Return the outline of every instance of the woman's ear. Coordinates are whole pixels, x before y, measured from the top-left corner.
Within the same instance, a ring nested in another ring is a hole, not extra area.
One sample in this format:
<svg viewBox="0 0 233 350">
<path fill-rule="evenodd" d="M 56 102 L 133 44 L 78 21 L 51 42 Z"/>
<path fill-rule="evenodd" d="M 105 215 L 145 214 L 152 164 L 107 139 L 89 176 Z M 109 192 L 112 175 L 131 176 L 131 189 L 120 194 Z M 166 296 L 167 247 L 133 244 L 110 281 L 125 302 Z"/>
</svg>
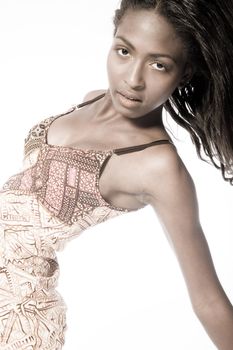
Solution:
<svg viewBox="0 0 233 350">
<path fill-rule="evenodd" d="M 186 63 L 184 70 L 183 75 L 181 79 L 179 84 L 179 88 L 182 88 L 188 84 L 192 78 L 194 73 L 194 68 L 190 63 Z"/>
</svg>

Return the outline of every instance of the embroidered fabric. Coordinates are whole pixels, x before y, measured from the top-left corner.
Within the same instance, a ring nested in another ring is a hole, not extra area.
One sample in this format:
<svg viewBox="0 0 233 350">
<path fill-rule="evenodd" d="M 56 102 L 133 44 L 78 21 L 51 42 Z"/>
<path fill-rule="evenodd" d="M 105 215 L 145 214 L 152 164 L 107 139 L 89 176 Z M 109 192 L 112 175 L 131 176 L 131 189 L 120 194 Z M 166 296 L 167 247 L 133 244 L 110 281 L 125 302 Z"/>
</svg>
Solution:
<svg viewBox="0 0 233 350">
<path fill-rule="evenodd" d="M 101 195 L 99 189 L 99 177 L 102 166 L 107 159 L 112 155 L 112 151 L 87 151 L 43 144 L 42 146 L 35 165 L 16 175 L 11 177 L 3 186 L 3 190 L 11 190 L 31 194 L 36 194 L 38 201 L 54 216 L 62 221 L 71 225 L 76 222 L 86 214 L 91 212 L 94 208 L 106 206 L 113 210 L 127 212 L 127 209 L 115 207 L 105 201 Z"/>
<path fill-rule="evenodd" d="M 114 153 L 122 154 L 134 150 L 128 149 L 110 150 L 106 151 L 84 150 L 73 148 L 49 145 L 47 141 L 48 128 L 55 119 L 75 110 L 77 105 L 64 113 L 47 118 L 32 128 L 25 140 L 25 155 L 23 171 L 11 177 L 5 184 L 0 192 L 0 350 L 32 350 L 36 349 L 51 350 L 57 350 L 62 349 L 66 327 L 66 304 L 56 289 L 59 275 L 59 267 L 55 252 L 63 249 L 68 241 L 80 235 L 83 231 L 92 226 L 119 215 L 130 210 L 112 206 L 102 197 L 99 188 L 99 179 L 101 170 L 108 159 Z M 137 150 L 148 147 L 154 143 L 133 148 Z M 160 143 L 168 143 L 168 140 L 160 140 Z"/>
<path fill-rule="evenodd" d="M 111 207 L 101 196 L 98 186 L 99 174 L 101 167 L 111 152 L 72 150 L 67 148 L 50 146 L 45 143 L 46 133 L 50 124 L 56 117 L 51 117 L 32 128 L 25 142 L 25 151 L 24 170 L 7 181 L 0 193 L 0 350 L 32 349 L 55 350 L 62 349 L 66 327 L 66 304 L 56 289 L 59 273 L 59 267 L 56 256 L 56 251 L 63 249 L 65 244 L 88 228 L 127 211 L 123 209 Z"/>
</svg>

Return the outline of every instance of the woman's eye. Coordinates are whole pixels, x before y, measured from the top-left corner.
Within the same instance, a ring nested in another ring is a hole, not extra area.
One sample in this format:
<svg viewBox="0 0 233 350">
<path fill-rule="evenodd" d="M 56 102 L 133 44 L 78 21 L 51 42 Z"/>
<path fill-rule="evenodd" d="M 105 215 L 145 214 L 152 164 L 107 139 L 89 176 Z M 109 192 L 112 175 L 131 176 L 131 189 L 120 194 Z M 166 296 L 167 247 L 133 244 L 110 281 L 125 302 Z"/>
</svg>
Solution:
<svg viewBox="0 0 233 350">
<path fill-rule="evenodd" d="M 165 71 L 166 69 L 164 65 L 158 62 L 153 62 L 155 63 L 151 64 L 152 67 L 157 70 L 161 71 Z"/>
<path fill-rule="evenodd" d="M 128 50 L 124 48 L 119 48 L 121 49 L 117 49 L 118 54 L 121 56 L 127 56 L 129 54 Z"/>
</svg>

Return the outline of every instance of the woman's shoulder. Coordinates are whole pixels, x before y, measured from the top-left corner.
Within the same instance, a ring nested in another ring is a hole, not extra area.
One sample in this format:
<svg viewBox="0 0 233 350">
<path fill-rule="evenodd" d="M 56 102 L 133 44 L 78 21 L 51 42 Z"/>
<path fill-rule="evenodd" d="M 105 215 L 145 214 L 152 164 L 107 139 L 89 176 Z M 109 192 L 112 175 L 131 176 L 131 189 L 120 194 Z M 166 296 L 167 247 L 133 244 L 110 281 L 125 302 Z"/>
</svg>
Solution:
<svg viewBox="0 0 233 350">
<path fill-rule="evenodd" d="M 177 172 L 180 168 L 184 167 L 182 160 L 179 155 L 175 146 L 171 141 L 170 143 L 160 144 L 156 144 L 153 146 L 146 149 L 145 156 L 146 167 L 145 167 L 148 171 L 148 177 L 153 176 L 152 174 L 156 174 L 161 175 L 161 173 L 166 173 L 166 172 L 170 173 L 175 171 Z"/>
<path fill-rule="evenodd" d="M 61 118 L 56 118 L 56 120 L 52 122 L 48 130 L 47 135 L 48 142 L 54 144 L 63 144 L 67 145 L 75 143 L 76 137 L 76 131 L 78 127 L 80 130 L 80 123 L 87 118 L 87 113 L 88 108 L 78 108 L 79 106 L 82 107 L 83 103 L 89 104 L 88 101 L 92 101 L 96 98 L 102 94 L 106 92 L 106 90 L 95 90 L 87 93 L 84 97 L 83 102 L 82 102 L 70 109 L 69 113 L 64 113 Z"/>
<path fill-rule="evenodd" d="M 95 98 L 107 92 L 107 90 L 100 89 L 98 90 L 94 90 L 87 93 L 84 97 L 83 102 L 86 102 Z"/>
<path fill-rule="evenodd" d="M 173 195 L 177 196 L 182 192 L 191 192 L 195 191 L 194 183 L 190 174 L 183 161 L 179 155 L 176 148 L 170 144 L 164 144 L 148 149 L 145 161 L 145 166 L 143 171 L 144 185 L 145 192 L 149 195 L 162 198 L 162 197 L 167 195 L 173 196 Z"/>
</svg>

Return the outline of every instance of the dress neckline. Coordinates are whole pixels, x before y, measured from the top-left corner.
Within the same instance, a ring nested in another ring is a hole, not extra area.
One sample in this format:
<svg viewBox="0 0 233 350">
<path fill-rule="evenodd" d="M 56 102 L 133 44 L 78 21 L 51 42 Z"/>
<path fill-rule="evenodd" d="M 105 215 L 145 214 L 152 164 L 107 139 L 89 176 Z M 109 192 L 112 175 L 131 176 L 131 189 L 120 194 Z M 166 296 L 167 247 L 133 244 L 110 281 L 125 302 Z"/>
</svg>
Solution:
<svg viewBox="0 0 233 350">
<path fill-rule="evenodd" d="M 155 145 L 164 144 L 170 144 L 174 146 L 174 144 L 171 140 L 167 139 L 160 139 L 150 142 L 136 145 L 110 149 L 100 150 L 101 149 L 83 148 L 74 146 L 70 146 L 58 145 L 48 143 L 47 136 L 49 128 L 54 121 L 60 117 L 72 113 L 74 110 L 79 109 L 87 105 L 95 102 L 102 98 L 106 95 L 106 93 L 102 93 L 94 98 L 79 104 L 75 105 L 66 112 L 53 117 L 51 117 L 51 120 L 46 127 L 45 134 L 44 143 L 47 147 L 61 149 L 65 149 L 73 151 L 79 151 L 85 153 L 92 153 L 111 154 L 122 155 L 128 153 L 136 152 L 147 148 Z"/>
</svg>

